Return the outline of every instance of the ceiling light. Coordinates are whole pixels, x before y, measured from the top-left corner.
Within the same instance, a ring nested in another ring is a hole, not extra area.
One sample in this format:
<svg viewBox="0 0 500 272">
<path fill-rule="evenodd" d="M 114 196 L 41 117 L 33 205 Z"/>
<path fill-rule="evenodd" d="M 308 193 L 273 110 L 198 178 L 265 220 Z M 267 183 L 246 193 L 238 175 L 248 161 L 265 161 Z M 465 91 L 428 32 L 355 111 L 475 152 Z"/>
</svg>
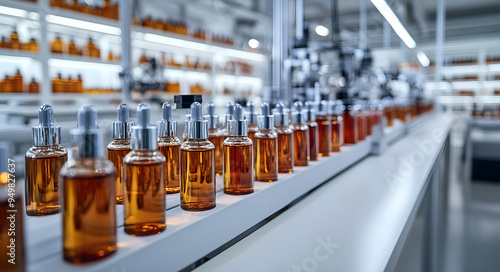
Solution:
<svg viewBox="0 0 500 272">
<path fill-rule="evenodd" d="M 424 52 L 418 52 L 417 54 L 417 58 L 422 65 L 422 66 L 427 67 L 430 65 L 430 61 L 429 59 Z"/>
<path fill-rule="evenodd" d="M 249 47 L 253 49 L 254 49 L 258 48 L 260 43 L 259 42 L 258 40 L 254 39 L 250 39 L 248 42 Z"/>
<path fill-rule="evenodd" d="M 319 25 L 315 27 L 315 31 L 317 35 L 322 36 L 328 36 L 329 34 L 329 29 L 326 27 L 322 25 Z"/>
<path fill-rule="evenodd" d="M 391 9 L 388 5 L 385 0 L 370 0 L 378 10 L 389 23 L 393 29 L 400 38 L 406 45 L 407 47 L 411 48 L 415 48 L 416 44 L 414 40 Z"/>
<path fill-rule="evenodd" d="M 55 24 L 77 28 L 93 31 L 114 35 L 121 35 L 121 29 L 117 27 L 106 25 L 85 21 L 69 18 L 53 15 L 47 15 L 46 18 L 47 22 Z"/>
</svg>

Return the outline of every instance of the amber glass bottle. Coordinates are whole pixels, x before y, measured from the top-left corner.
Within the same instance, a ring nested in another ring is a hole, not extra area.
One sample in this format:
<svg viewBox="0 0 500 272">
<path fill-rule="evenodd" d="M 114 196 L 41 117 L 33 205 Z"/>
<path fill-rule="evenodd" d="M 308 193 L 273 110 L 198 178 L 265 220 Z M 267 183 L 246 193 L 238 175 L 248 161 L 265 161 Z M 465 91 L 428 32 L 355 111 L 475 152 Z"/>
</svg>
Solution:
<svg viewBox="0 0 500 272">
<path fill-rule="evenodd" d="M 177 131 L 177 121 L 173 120 L 171 105 L 167 102 L 162 105 L 162 121 L 158 122 L 159 131 L 158 134 L 158 148 L 165 158 L 164 170 L 165 178 L 165 182 L 166 186 L 165 190 L 167 194 L 178 193 L 180 190 L 180 151 L 181 141 L 176 137 Z"/>
<path fill-rule="evenodd" d="M 63 255 L 65 260 L 74 263 L 83 263 L 102 259 L 114 253 L 117 249 L 116 240 L 116 229 L 117 231 L 115 204 L 115 169 L 112 163 L 104 157 L 103 136 L 97 127 L 97 112 L 93 106 L 85 105 L 78 112 L 78 128 L 71 131 L 74 152 L 73 158 L 66 163 L 61 171 L 63 182 Z"/>
<path fill-rule="evenodd" d="M 196 102 L 191 105 L 191 116 L 190 120 L 186 122 L 186 135 L 187 139 L 181 146 L 181 208 L 190 211 L 205 211 L 216 207 L 216 189 L 214 159 L 214 145 L 208 140 L 208 121 L 203 120 L 202 111 L 202 107 L 200 103 Z"/>
<path fill-rule="evenodd" d="M 39 83 L 36 82 L 34 78 L 32 78 L 32 80 L 29 85 L 29 93 L 39 93 Z"/>
<path fill-rule="evenodd" d="M 331 140 L 331 122 L 330 117 L 328 114 L 328 101 L 324 100 L 319 103 L 318 115 L 316 113 L 316 121 L 318 124 L 318 156 L 323 157 L 330 156 L 331 146 L 332 141 Z"/>
<path fill-rule="evenodd" d="M 55 36 L 57 37 L 52 41 L 51 46 L 51 52 L 54 53 L 63 53 L 63 43 L 59 36 Z"/>
<path fill-rule="evenodd" d="M 166 201 L 164 168 L 165 158 L 161 153 L 157 151 L 158 146 L 157 141 L 157 127 L 150 125 L 150 105 L 142 103 L 137 106 L 137 126 L 132 126 L 131 141 L 131 146 L 132 150 L 124 159 L 124 174 L 125 188 L 124 211 L 124 227 L 125 233 L 135 236 L 145 236 L 157 234 L 163 232 L 166 228 Z"/>
<path fill-rule="evenodd" d="M 357 118 L 358 126 L 358 141 L 363 141 L 366 137 L 366 126 L 367 124 L 365 112 L 364 108 L 362 104 L 356 104 L 355 107 L 357 107 L 356 118 Z"/>
<path fill-rule="evenodd" d="M 309 147 L 308 160 L 313 161 L 318 160 L 318 151 L 319 147 L 318 143 L 319 141 L 318 136 L 319 132 L 318 123 L 315 121 L 316 117 L 316 108 L 313 102 L 307 100 L 305 103 L 306 108 L 305 112 L 306 116 L 306 123 L 308 127 L 309 135 Z"/>
<path fill-rule="evenodd" d="M 12 49 L 19 50 L 21 49 L 21 45 L 19 41 L 19 37 L 17 32 L 15 29 L 11 32 L 10 37 L 10 45 Z"/>
<path fill-rule="evenodd" d="M 79 51 L 76 47 L 76 45 L 73 39 L 71 39 L 69 45 L 68 43 L 68 48 L 67 52 L 71 55 L 79 55 Z"/>
<path fill-rule="evenodd" d="M 52 81 L 52 89 L 53 93 L 62 93 L 65 91 L 64 88 L 64 83 L 60 73 L 59 73 L 56 78 L 55 77 Z"/>
<path fill-rule="evenodd" d="M 291 127 L 293 131 L 294 157 L 294 166 L 308 166 L 309 142 L 309 129 L 306 123 L 306 120 L 302 102 L 298 101 L 294 105 L 295 109 L 292 113 L 292 123 Z"/>
<path fill-rule="evenodd" d="M 32 52 L 38 52 L 39 48 L 38 50 L 38 44 L 36 40 L 37 39 L 31 38 L 29 43 L 28 44 L 28 50 Z"/>
<path fill-rule="evenodd" d="M 108 158 L 114 165 L 116 169 L 115 188 L 116 204 L 123 204 L 124 198 L 124 192 L 123 165 L 124 157 L 131 151 L 130 142 L 130 130 L 133 122 L 129 122 L 129 108 L 127 104 L 122 104 L 118 106 L 117 113 L 117 121 L 113 122 L 112 129 L 112 134 L 113 140 L 108 146 Z"/>
<path fill-rule="evenodd" d="M 343 121 L 344 119 L 344 142 L 347 144 L 356 144 L 358 141 L 358 119 L 356 118 L 357 114 L 357 109 L 358 108 L 353 105 L 348 105 L 344 110 Z"/>
<path fill-rule="evenodd" d="M 33 147 L 28 150 L 25 157 L 26 168 L 26 182 L 25 186 L 26 194 L 26 214 L 32 216 L 40 216 L 54 214 L 60 212 L 61 206 L 59 193 L 61 188 L 59 173 L 63 165 L 67 159 L 67 152 L 60 144 L 60 134 L 61 128 L 54 124 L 53 110 L 51 106 L 45 104 L 40 107 L 39 114 L 39 125 L 33 127 Z"/>
<path fill-rule="evenodd" d="M 259 130 L 255 135 L 255 149 L 256 153 L 254 165 L 255 165 L 255 180 L 269 182 L 276 181 L 278 178 L 278 151 L 277 140 L 278 136 L 274 128 L 274 116 L 270 114 L 269 104 L 263 101 L 261 108 L 262 114 L 258 116 L 258 122 Z"/>
<path fill-rule="evenodd" d="M 74 91 L 78 93 L 82 93 L 83 91 L 83 82 L 82 78 L 80 74 L 78 74 L 75 84 L 74 89 Z"/>
<path fill-rule="evenodd" d="M 276 107 L 273 111 L 274 114 L 275 130 L 278 136 L 278 173 L 293 173 L 293 132 L 289 126 L 289 116 L 284 111 L 284 106 L 283 102 L 279 102 Z"/>
<path fill-rule="evenodd" d="M 227 194 L 238 195 L 249 194 L 254 191 L 253 167 L 253 142 L 247 137 L 248 131 L 248 121 L 243 119 L 243 112 L 241 105 L 235 104 L 233 115 L 233 120 L 230 121 L 230 135 L 224 142 L 224 192 Z"/>
<path fill-rule="evenodd" d="M 17 69 L 16 73 L 12 78 L 13 88 L 13 92 L 22 93 L 23 91 L 23 78 L 21 74 L 19 69 Z"/>
<path fill-rule="evenodd" d="M 203 117 L 208 121 L 209 131 L 209 135 L 208 140 L 214 144 L 215 148 L 214 152 L 215 156 L 215 162 L 214 160 L 215 168 L 215 173 L 217 177 L 223 174 L 223 143 L 226 136 L 223 132 L 219 130 L 218 125 L 219 127 L 219 116 L 215 112 L 215 104 L 211 102 L 207 104 L 207 114 Z"/>
</svg>

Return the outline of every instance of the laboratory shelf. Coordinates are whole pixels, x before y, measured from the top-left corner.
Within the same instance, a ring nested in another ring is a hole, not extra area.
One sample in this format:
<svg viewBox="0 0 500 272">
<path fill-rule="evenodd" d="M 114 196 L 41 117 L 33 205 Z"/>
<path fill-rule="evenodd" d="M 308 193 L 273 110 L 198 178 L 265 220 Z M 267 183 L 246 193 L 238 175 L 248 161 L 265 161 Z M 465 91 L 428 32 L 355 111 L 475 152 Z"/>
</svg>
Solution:
<svg viewBox="0 0 500 272">
<path fill-rule="evenodd" d="M 0 62 L 13 62 L 20 63 L 28 61 L 27 58 L 39 61 L 39 53 L 36 53 L 24 50 L 3 49 L 0 49 Z"/>
<path fill-rule="evenodd" d="M 25 1 L 21 1 L 17 0 L 18 1 L 10 0 L 4 0 L 0 1 L 0 6 L 16 9 L 25 11 L 38 13 L 39 11 L 39 7 L 40 7 L 37 3 L 33 3 Z M 22 15 L 19 11 L 15 11 L 15 14 L 20 15 Z M 26 17 L 24 16 L 18 16 L 21 17 Z"/>
</svg>

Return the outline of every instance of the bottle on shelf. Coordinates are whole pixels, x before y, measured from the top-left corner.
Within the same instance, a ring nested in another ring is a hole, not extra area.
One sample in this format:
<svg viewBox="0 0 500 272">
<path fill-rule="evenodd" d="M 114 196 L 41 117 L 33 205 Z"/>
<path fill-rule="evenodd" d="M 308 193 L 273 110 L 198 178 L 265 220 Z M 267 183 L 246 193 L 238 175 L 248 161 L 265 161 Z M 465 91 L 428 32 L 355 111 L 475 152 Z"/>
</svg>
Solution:
<svg viewBox="0 0 500 272">
<path fill-rule="evenodd" d="M 104 0 L 102 8 L 102 16 L 106 18 L 112 19 L 113 17 L 113 5 L 110 0 Z"/>
<path fill-rule="evenodd" d="M 329 115 L 331 122 L 331 152 L 339 152 L 342 144 L 341 142 L 342 134 L 342 129 L 344 117 L 342 117 L 343 107 L 344 107 L 340 100 L 336 101 L 329 101 Z M 357 132 L 358 127 L 356 127 Z M 357 122 L 357 118 L 355 121 Z"/>
<path fill-rule="evenodd" d="M 83 91 L 83 82 L 82 77 L 79 73 L 77 76 L 77 78 L 74 83 L 74 91 L 77 93 L 82 93 Z"/>
<path fill-rule="evenodd" d="M 215 208 L 216 204 L 216 185 L 214 161 L 214 145 L 208 140 L 208 121 L 203 120 L 202 107 L 200 103 L 196 102 L 191 105 L 191 115 L 190 120 L 186 121 L 186 140 L 181 146 L 181 208 L 190 211 L 202 211 Z"/>
<path fill-rule="evenodd" d="M 60 144 L 61 127 L 54 124 L 53 108 L 49 105 L 45 104 L 39 108 L 39 124 L 32 127 L 33 135 L 33 145 L 27 152 L 25 156 L 26 173 L 25 192 L 26 213 L 30 216 L 41 216 L 59 213 L 61 208 L 60 193 L 61 186 L 60 182 L 59 173 L 63 165 L 67 160 L 67 152 Z"/>
<path fill-rule="evenodd" d="M 64 87 L 64 85 L 62 77 L 60 73 L 58 73 L 57 77 L 52 80 L 52 92 L 55 93 L 61 93 L 65 92 Z"/>
<path fill-rule="evenodd" d="M 358 101 L 355 106 L 358 110 L 357 111 L 357 115 L 356 115 L 358 123 L 358 141 L 363 141 L 366 137 L 366 127 L 367 125 L 365 112 L 364 105 L 359 101 Z"/>
<path fill-rule="evenodd" d="M 29 93 L 39 93 L 39 83 L 36 82 L 35 78 L 32 78 L 32 79 L 29 85 Z"/>
<path fill-rule="evenodd" d="M 278 138 L 277 145 L 278 143 L 278 173 L 293 173 L 293 132 L 289 126 L 289 118 L 288 114 L 284 110 L 284 106 L 283 102 L 279 102 L 276 107 L 273 111 L 274 116 L 275 128 Z"/>
<path fill-rule="evenodd" d="M 158 122 L 159 131 L 158 134 L 159 138 L 158 143 L 159 150 L 163 155 L 166 158 L 164 166 L 164 173 L 166 185 L 165 190 L 166 194 L 178 193 L 180 190 L 180 151 L 181 141 L 176 137 L 177 131 L 177 121 L 173 120 L 171 105 L 167 102 L 165 102 L 162 107 L 162 121 Z"/>
<path fill-rule="evenodd" d="M 137 125 L 132 127 L 131 140 L 131 145 L 132 151 L 127 154 L 124 159 L 124 179 L 125 183 L 124 214 L 124 227 L 125 233 L 135 236 L 145 236 L 157 234 L 163 232 L 166 228 L 166 205 L 165 182 L 164 169 L 165 157 L 158 151 L 157 134 L 157 126 L 150 126 L 150 105 L 142 103 L 137 106 Z"/>
<path fill-rule="evenodd" d="M 0 48 L 10 48 L 10 43 L 6 38 L 5 36 L 2 36 L 0 42 Z"/>
<path fill-rule="evenodd" d="M 278 178 L 278 151 L 277 140 L 278 136 L 274 128 L 274 115 L 270 115 L 270 108 L 268 103 L 263 102 L 261 106 L 261 115 L 258 116 L 258 126 L 259 130 L 254 136 L 256 148 L 255 147 L 256 153 L 254 165 L 255 165 L 255 180 L 259 181 L 270 182 L 276 181 Z"/>
<path fill-rule="evenodd" d="M 6 74 L 4 78 L 0 83 L 0 92 L 7 93 L 12 93 L 13 91 L 13 83 L 10 77 Z"/>
<path fill-rule="evenodd" d="M 73 39 L 71 39 L 68 45 L 68 51 L 67 49 L 68 54 L 73 55 L 79 55 L 79 50 L 77 48 L 75 43 Z"/>
<path fill-rule="evenodd" d="M 71 77 L 69 75 L 67 79 L 63 79 L 63 92 L 70 93 L 74 93 L 75 91 L 75 85 Z"/>
<path fill-rule="evenodd" d="M 243 119 L 243 110 L 240 104 L 235 104 L 233 114 L 233 120 L 230 121 L 230 136 L 224 140 L 224 191 L 226 194 L 237 195 L 241 195 L 253 193 L 254 189 L 253 170 L 253 146 L 252 140 L 248 137 L 248 120 Z"/>
<path fill-rule="evenodd" d="M 358 119 L 356 118 L 357 114 L 357 108 L 356 106 L 351 104 L 347 104 L 347 105 L 344 109 L 343 119 L 344 123 L 344 143 L 349 144 L 356 144 L 358 141 Z M 332 143 L 332 152 L 337 150 L 333 150 L 335 147 Z M 333 131 L 333 123 L 334 121 L 332 119 L 332 133 Z M 333 140 L 334 135 L 332 135 L 332 141 L 334 141 L 334 138 Z M 339 149 L 338 151 L 340 151 L 340 146 Z"/>
<path fill-rule="evenodd" d="M 39 51 L 38 46 L 38 44 L 35 38 L 31 38 L 28 44 L 28 50 L 31 52 L 37 52 Z"/>
<path fill-rule="evenodd" d="M 59 36 L 55 36 L 57 37 L 51 42 L 51 52 L 54 53 L 63 53 L 64 44 Z"/>
<path fill-rule="evenodd" d="M 209 131 L 209 135 L 208 140 L 215 146 L 214 153 L 215 173 L 217 177 L 223 174 L 223 143 L 225 139 L 225 135 L 223 133 L 219 128 L 219 116 L 215 112 L 215 106 L 213 102 L 207 103 L 207 114 L 203 117 L 208 121 Z"/>
<path fill-rule="evenodd" d="M 294 110 L 292 113 L 292 124 L 291 126 L 293 131 L 294 157 L 294 166 L 308 166 L 309 142 L 309 129 L 306 123 L 306 117 L 303 108 L 303 102 L 297 101 L 294 105 Z"/>
<path fill-rule="evenodd" d="M 306 119 L 306 123 L 308 127 L 309 135 L 309 147 L 308 160 L 310 161 L 314 161 L 318 159 L 318 148 L 319 150 L 318 141 L 318 123 L 314 120 L 316 120 L 316 109 L 315 104 L 311 101 L 306 101 L 305 104 L 306 109 L 305 110 Z"/>
<path fill-rule="evenodd" d="M 12 78 L 13 92 L 20 93 L 24 92 L 23 91 L 23 78 L 21 74 L 19 69 L 17 69 L 16 72 Z"/>
<path fill-rule="evenodd" d="M 130 132 L 133 122 L 129 122 L 129 106 L 126 104 L 120 104 L 117 109 L 117 121 L 114 121 L 112 125 L 112 133 L 113 141 L 108 146 L 108 158 L 114 165 L 116 169 L 115 184 L 115 196 L 116 204 L 123 204 L 124 198 L 124 187 L 125 187 L 123 175 L 123 165 L 124 157 L 131 151 L 130 140 Z"/>
<path fill-rule="evenodd" d="M 10 35 L 10 46 L 12 49 L 19 50 L 21 49 L 21 45 L 19 41 L 19 37 L 16 29 L 14 28 Z"/>
<path fill-rule="evenodd" d="M 332 141 L 331 140 L 331 127 L 332 123 L 328 114 L 328 101 L 324 100 L 319 103 L 318 108 L 318 112 L 316 115 L 316 121 L 318 124 L 318 157 L 325 157 L 330 156 L 331 146 Z"/>
<path fill-rule="evenodd" d="M 88 41 L 84 48 L 82 55 L 95 58 L 100 58 L 100 52 L 96 45 L 94 43 L 92 38 L 90 36 L 88 40 Z"/>
<path fill-rule="evenodd" d="M 85 105 L 78 111 L 78 127 L 70 132 L 73 144 L 73 158 L 67 161 L 61 171 L 63 182 L 63 255 L 65 260 L 74 263 L 84 263 L 102 259 L 113 254 L 117 248 L 116 230 L 117 230 L 115 202 L 115 166 L 105 158 L 102 133 L 97 127 L 97 111 L 92 105 Z"/>
</svg>

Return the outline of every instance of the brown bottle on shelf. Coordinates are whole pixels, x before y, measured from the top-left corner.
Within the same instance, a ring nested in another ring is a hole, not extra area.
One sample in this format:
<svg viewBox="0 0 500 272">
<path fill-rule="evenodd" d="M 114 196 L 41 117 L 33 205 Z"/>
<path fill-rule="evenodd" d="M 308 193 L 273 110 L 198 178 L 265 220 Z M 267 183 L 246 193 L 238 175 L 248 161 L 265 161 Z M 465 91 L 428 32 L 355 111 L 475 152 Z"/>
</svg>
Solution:
<svg viewBox="0 0 500 272">
<path fill-rule="evenodd" d="M 278 147 L 277 142 L 278 136 L 274 128 L 274 116 L 270 114 L 269 103 L 263 102 L 261 106 L 262 114 L 258 116 L 258 122 L 259 130 L 254 136 L 257 154 L 254 161 L 255 167 L 255 180 L 259 181 L 270 182 L 278 180 Z"/>
<path fill-rule="evenodd" d="M 180 190 L 180 151 L 181 141 L 176 137 L 177 131 L 177 121 L 173 120 L 171 106 L 167 101 L 162 106 L 162 121 L 158 122 L 159 131 L 158 147 L 159 151 L 165 156 L 166 160 L 164 165 L 165 171 L 165 183 L 166 185 L 165 190 L 167 194 L 178 193 Z"/>
<path fill-rule="evenodd" d="M 31 38 L 29 43 L 28 44 L 28 50 L 31 52 L 38 52 L 39 48 L 38 50 L 38 44 L 36 40 L 37 39 Z"/>
<path fill-rule="evenodd" d="M 316 115 L 316 121 L 318 124 L 318 157 L 325 157 L 330 156 L 331 149 L 331 122 L 330 117 L 328 114 L 328 101 L 324 100 L 320 102 L 318 112 Z"/>
<path fill-rule="evenodd" d="M 82 78 L 80 74 L 78 74 L 77 78 L 73 83 L 73 91 L 76 93 L 82 93 L 83 91 L 83 82 Z"/>
<path fill-rule="evenodd" d="M 57 37 L 52 41 L 51 46 L 51 52 L 56 53 L 63 53 L 63 43 L 59 36 L 55 36 Z"/>
<path fill-rule="evenodd" d="M 7 93 L 9 93 L 13 92 L 13 83 L 12 81 L 7 74 L 6 74 L 4 79 L 0 82 L 0 92 Z"/>
<path fill-rule="evenodd" d="M 52 80 L 52 92 L 55 93 L 61 93 L 65 92 L 64 87 L 63 79 L 62 78 L 60 73 L 58 73 L 57 77 Z"/>
<path fill-rule="evenodd" d="M 219 128 L 219 115 L 215 115 L 215 106 L 213 102 L 207 103 L 207 112 L 208 114 L 203 117 L 208 121 L 209 131 L 209 135 L 208 139 L 215 147 L 214 151 L 215 155 L 214 157 L 215 169 L 215 173 L 217 177 L 223 174 L 223 143 L 226 137 Z"/>
<path fill-rule="evenodd" d="M 19 50 L 21 49 L 21 45 L 19 41 L 19 37 L 17 32 L 15 29 L 11 32 L 10 37 L 10 46 L 12 49 Z"/>
<path fill-rule="evenodd" d="M 2 36 L 1 39 L 0 44 L 0 48 L 10 48 L 10 45 L 9 40 L 8 42 L 5 36 Z"/>
<path fill-rule="evenodd" d="M 63 78 L 63 92 L 70 93 L 74 93 L 75 91 L 75 85 L 71 77 L 72 76 L 68 76 L 68 77 L 65 81 Z"/>
<path fill-rule="evenodd" d="M 12 78 L 13 92 L 22 93 L 23 91 L 23 78 L 21 74 L 19 69 L 17 69 L 16 73 Z"/>
<path fill-rule="evenodd" d="M 278 173 L 293 173 L 293 132 L 289 126 L 289 116 L 287 112 L 285 112 L 285 106 L 283 102 L 279 102 L 276 107 L 273 111 L 276 132 L 278 136 Z"/>
<path fill-rule="evenodd" d="M 254 192 L 253 167 L 253 157 L 252 153 L 253 149 L 253 142 L 247 137 L 248 131 L 248 120 L 243 119 L 243 110 L 240 104 L 235 104 L 233 114 L 233 120 L 230 121 L 230 136 L 224 140 L 224 191 L 226 194 L 239 195 L 249 194 Z"/>
<path fill-rule="evenodd" d="M 310 161 L 314 161 L 318 159 L 318 151 L 319 147 L 318 142 L 318 135 L 319 131 L 318 124 L 315 120 L 316 120 L 316 111 L 314 103 L 310 101 L 306 101 L 305 103 L 306 111 L 306 123 L 309 128 L 309 153 L 308 158 Z"/>
<path fill-rule="evenodd" d="M 294 166 L 308 166 L 309 144 L 309 129 L 306 123 L 306 118 L 302 102 L 298 101 L 294 105 L 295 109 L 292 113 L 292 127 L 293 133 L 294 155 Z"/>
<path fill-rule="evenodd" d="M 25 156 L 26 172 L 26 186 L 25 190 L 26 200 L 26 213 L 30 216 L 41 216 L 59 213 L 61 208 L 60 194 L 61 186 L 59 177 L 59 173 L 63 165 L 67 160 L 67 152 L 60 144 L 60 140 L 61 130 L 60 126 L 55 126 L 52 106 L 45 104 L 40 107 L 39 114 L 39 124 L 33 127 L 33 146 L 27 151 Z"/>
<path fill-rule="evenodd" d="M 75 43 L 73 39 L 71 39 L 69 45 L 68 43 L 68 48 L 67 52 L 71 55 L 78 55 L 79 51 L 77 48 Z"/>
<path fill-rule="evenodd" d="M 105 158 L 102 132 L 97 127 L 97 112 L 93 106 L 85 105 L 78 111 L 78 127 L 70 132 L 73 144 L 73 158 L 67 161 L 61 170 L 61 176 L 63 180 L 63 212 L 62 216 L 63 226 L 63 260 L 74 263 L 84 263 L 99 260 L 111 255 L 117 251 L 117 241 L 116 234 L 117 228 L 115 202 L 115 168 L 111 162 Z"/>
<path fill-rule="evenodd" d="M 80 7 L 79 2 L 78 0 L 72 0 L 68 7 L 70 9 L 74 11 L 80 11 Z"/>
<path fill-rule="evenodd" d="M 358 119 L 356 118 L 357 114 L 357 107 L 354 106 L 356 105 L 348 105 L 348 106 L 344 108 L 344 114 L 343 118 L 344 124 L 344 142 L 347 144 L 356 144 L 358 141 Z"/>
<path fill-rule="evenodd" d="M 331 121 L 331 152 L 339 152 L 343 143 L 343 136 L 342 132 L 344 124 L 344 118 L 342 115 L 345 106 L 341 103 L 340 99 L 336 101 L 329 101 L 329 117 Z M 357 121 L 356 117 L 355 119 L 356 123 Z M 357 132 L 358 127 L 356 127 Z M 345 132 L 348 133 L 350 132 Z"/>
<path fill-rule="evenodd" d="M 36 82 L 34 77 L 33 79 L 32 77 L 32 80 L 29 85 L 29 93 L 39 93 L 39 83 Z"/>
<path fill-rule="evenodd" d="M 106 18 L 112 19 L 113 15 L 112 16 L 113 10 L 113 5 L 110 0 L 104 0 L 104 3 L 103 3 L 101 15 Z"/>
<path fill-rule="evenodd" d="M 84 47 L 83 54 L 85 56 L 93 57 L 98 58 L 100 57 L 100 53 L 99 51 L 93 42 L 93 38 L 89 38 L 87 45 Z"/>
</svg>

